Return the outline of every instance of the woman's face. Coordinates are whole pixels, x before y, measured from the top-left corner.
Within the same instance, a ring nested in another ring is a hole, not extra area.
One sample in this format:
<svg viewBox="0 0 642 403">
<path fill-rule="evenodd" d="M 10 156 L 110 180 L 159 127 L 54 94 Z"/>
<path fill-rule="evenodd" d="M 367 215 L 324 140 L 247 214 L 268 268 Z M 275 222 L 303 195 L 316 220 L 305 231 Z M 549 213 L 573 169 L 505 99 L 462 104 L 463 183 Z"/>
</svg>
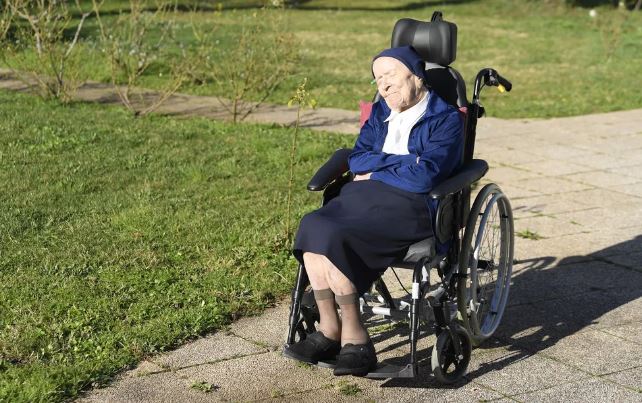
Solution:
<svg viewBox="0 0 642 403">
<path fill-rule="evenodd" d="M 373 71 L 379 93 L 385 100 L 387 104 L 393 111 L 400 112 L 405 110 L 411 107 L 420 101 L 425 93 L 425 88 L 421 79 L 415 75 L 402 63 L 396 59 L 391 57 L 380 57 L 375 60 L 373 64 Z"/>
</svg>

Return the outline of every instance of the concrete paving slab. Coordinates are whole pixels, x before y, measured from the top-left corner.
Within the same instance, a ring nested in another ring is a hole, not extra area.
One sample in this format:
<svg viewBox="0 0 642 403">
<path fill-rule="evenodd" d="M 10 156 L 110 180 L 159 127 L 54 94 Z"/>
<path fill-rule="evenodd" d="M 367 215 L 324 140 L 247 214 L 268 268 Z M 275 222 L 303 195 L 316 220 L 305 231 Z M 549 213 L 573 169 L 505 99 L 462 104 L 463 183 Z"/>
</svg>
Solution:
<svg viewBox="0 0 642 403">
<path fill-rule="evenodd" d="M 583 203 L 592 207 L 609 208 L 613 209 L 614 207 L 635 205 L 640 203 L 640 198 L 636 196 L 627 194 L 614 189 L 609 189 L 593 188 L 595 189 L 590 189 L 572 192 L 568 194 L 570 196 Z"/>
<path fill-rule="evenodd" d="M 563 176 L 559 177 L 544 177 L 529 179 L 526 181 L 516 182 L 517 185 L 531 191 L 538 192 L 541 194 L 549 194 L 564 193 L 592 189 L 594 188 L 594 186 L 571 181 L 566 179 Z"/>
<path fill-rule="evenodd" d="M 185 378 L 185 384 L 191 384 L 195 382 L 205 382 L 216 386 L 215 398 L 222 400 L 247 401 L 265 399 L 282 395 L 293 395 L 301 392 L 317 390 L 326 388 L 331 384 L 333 377 L 330 370 L 313 366 L 300 365 L 295 361 L 283 357 L 280 352 L 270 352 L 264 354 L 249 356 L 237 359 L 183 369 L 176 372 L 177 376 Z"/>
<path fill-rule="evenodd" d="M 80 398 L 76 401 L 83 403 L 98 402 L 121 403 L 155 402 L 164 403 L 184 403 L 192 402 L 196 403 L 217 401 L 214 396 L 191 387 L 189 380 L 183 379 L 172 372 L 165 372 L 157 374 L 141 377 L 127 377 L 123 378 L 106 388 L 94 390 L 91 394 Z"/>
<path fill-rule="evenodd" d="M 541 196 L 543 193 L 539 191 L 534 191 L 526 189 L 520 184 L 510 183 L 504 183 L 499 186 L 505 195 L 506 194 L 511 201 L 517 200 L 523 198 L 528 198 Z M 489 176 L 486 182 L 494 182 L 491 176 Z M 474 201 L 473 197 L 470 202 Z"/>
<path fill-rule="evenodd" d="M 526 238 L 535 236 L 545 238 L 558 237 L 566 235 L 572 235 L 582 233 L 585 229 L 566 220 L 561 215 L 562 219 L 555 216 L 536 216 L 514 217 L 514 229 L 516 237 Z"/>
<path fill-rule="evenodd" d="M 596 170 L 594 171 L 583 172 L 564 175 L 564 178 L 573 181 L 589 185 L 596 187 L 607 188 L 619 185 L 625 185 L 640 182 L 640 178 L 631 176 L 607 172 L 605 171 Z"/>
<path fill-rule="evenodd" d="M 569 335 L 559 340 L 553 345 L 541 351 L 542 354 L 588 372 L 594 375 L 608 374 L 620 370 L 631 368 L 642 365 L 642 346 L 627 341 L 598 330 L 582 332 Z M 625 350 L 628 354 L 621 354 Z"/>
<path fill-rule="evenodd" d="M 568 382 L 585 378 L 589 376 L 563 364 L 547 358 L 532 354 L 524 350 L 515 350 L 495 349 L 486 354 L 480 355 L 472 360 L 468 376 L 470 379 L 474 379 L 475 383 L 488 387 L 504 395 L 511 395 L 526 393 Z"/>
<path fill-rule="evenodd" d="M 229 359 L 250 354 L 255 354 L 268 351 L 266 347 L 262 347 L 236 336 L 220 332 L 184 345 L 173 351 L 157 356 L 152 359 L 154 363 L 164 368 L 168 368 L 173 370 L 196 365 L 222 360 Z"/>
<path fill-rule="evenodd" d="M 520 401 L 537 403 L 538 402 L 550 402 L 554 401 L 561 402 L 577 403 L 596 402 L 604 403 L 608 402 L 619 403 L 625 403 L 642 402 L 642 394 L 633 391 L 608 381 L 591 378 L 550 388 L 527 394 L 514 396 L 514 398 Z"/>
<path fill-rule="evenodd" d="M 642 402 L 642 366 L 638 367 L 621 371 L 611 374 L 603 376 L 602 378 L 615 383 L 631 389 L 640 393 Z"/>
<path fill-rule="evenodd" d="M 562 220 L 575 225 L 583 230 L 600 230 L 606 226 L 613 228 L 626 228 L 636 224 L 642 231 L 642 209 L 639 208 L 639 205 L 633 206 L 632 205 L 626 206 L 622 205 L 617 207 L 617 215 L 613 209 L 607 209 L 592 208 L 581 211 L 563 212 L 554 214 L 555 218 Z"/>
<path fill-rule="evenodd" d="M 642 183 L 638 182 L 636 183 L 635 183 L 623 185 L 612 186 L 610 189 L 623 193 L 631 195 L 638 197 L 642 197 Z"/>
<path fill-rule="evenodd" d="M 616 142 L 613 138 L 606 136 L 599 138 L 595 138 L 591 141 L 580 144 L 582 148 L 590 149 L 611 154 L 616 154 L 625 151 L 642 148 L 642 136 L 637 133 L 625 133 L 617 136 Z"/>
<path fill-rule="evenodd" d="M 511 292 L 509 305 L 506 309 L 502 321 L 493 337 L 498 339 L 504 345 L 516 346 L 533 352 L 537 352 L 554 345 L 560 340 L 577 333 L 599 330 L 612 333 L 616 337 L 623 337 L 619 334 L 614 334 L 612 329 L 642 323 L 642 301 L 639 290 L 632 289 L 624 290 L 613 289 L 608 291 L 596 291 L 584 293 L 574 293 L 565 298 L 541 300 L 530 302 L 515 301 L 528 299 L 516 292 Z"/>
<path fill-rule="evenodd" d="M 621 153 L 617 154 L 609 154 L 601 152 L 596 152 L 579 160 L 574 161 L 576 164 L 595 169 L 608 169 L 638 165 L 638 159 L 630 157 L 628 158 L 622 158 Z"/>
<path fill-rule="evenodd" d="M 570 298 L 576 295 L 581 295 L 611 291 L 626 291 L 634 295 L 637 291 L 642 298 L 642 292 L 639 288 L 638 284 L 642 283 L 642 273 L 631 271 L 609 263 L 594 260 L 580 263 L 557 265 L 516 272 L 512 277 L 510 293 L 510 304 L 532 303 L 545 300 Z"/>
<path fill-rule="evenodd" d="M 593 154 L 592 151 L 569 145 L 548 144 L 534 147 L 528 147 L 528 151 L 532 153 L 549 159 L 553 159 L 569 161 L 580 160 Z"/>
<path fill-rule="evenodd" d="M 642 252 L 633 252 L 635 253 L 608 256 L 607 260 L 616 264 L 622 265 L 637 271 L 642 272 Z"/>
<path fill-rule="evenodd" d="M 550 264 L 563 264 L 594 259 L 606 258 L 610 256 L 622 255 L 642 252 L 642 237 L 637 227 L 625 227 L 623 228 L 604 228 L 593 231 L 589 230 L 583 233 L 566 235 L 558 237 L 534 240 L 515 237 L 515 259 L 541 264 L 544 259 Z"/>
<path fill-rule="evenodd" d="M 635 343 L 642 345 L 642 321 L 634 321 L 630 324 L 610 327 L 602 330 L 605 332 L 615 336 L 620 337 L 630 342 Z"/>
<path fill-rule="evenodd" d="M 612 168 L 608 169 L 608 172 L 613 173 L 619 175 L 624 175 L 637 178 L 642 179 L 642 164 L 637 164 L 635 165 Z"/>
<path fill-rule="evenodd" d="M 517 163 L 514 167 L 523 169 L 543 175 L 549 175 L 553 174 L 560 175 L 566 175 L 590 171 L 592 168 L 577 164 L 572 163 L 562 160 L 545 160 L 532 162 L 525 159 Z M 499 157 L 503 160 L 503 155 Z"/>
<path fill-rule="evenodd" d="M 231 325 L 229 329 L 231 333 L 248 341 L 251 341 L 272 350 L 280 350 L 287 338 L 290 303 L 289 298 L 287 298 L 276 305 L 276 307 L 265 310 L 260 319 L 256 317 L 251 317 L 243 318 Z"/>
<path fill-rule="evenodd" d="M 166 372 L 167 368 L 164 367 L 155 363 L 150 360 L 145 360 L 139 363 L 137 367 L 132 370 L 125 372 L 122 376 L 129 377 L 138 377 L 145 376 L 157 373 Z"/>
<path fill-rule="evenodd" d="M 513 167 L 505 166 L 498 166 L 494 167 L 491 167 L 487 175 L 487 179 L 492 181 L 501 186 L 507 183 L 512 183 L 519 184 L 524 181 L 528 181 L 532 178 L 541 178 L 540 174 L 523 169 L 517 169 Z"/>
<path fill-rule="evenodd" d="M 514 148 L 510 148 L 506 145 L 502 146 L 484 146 L 485 142 L 481 140 L 478 146 L 476 143 L 475 153 L 477 158 L 481 158 L 498 164 L 504 164 L 522 168 L 521 164 L 532 164 L 534 166 L 541 162 L 548 161 L 545 157 L 533 154 L 523 150 Z M 526 166 L 523 166 L 524 169 L 537 173 L 538 171 L 534 169 L 530 169 L 530 165 Z"/>
<path fill-rule="evenodd" d="M 514 217 L 530 216 L 537 215 L 555 215 L 559 213 L 588 210 L 589 209 L 593 210 L 598 208 L 584 203 L 580 200 L 566 194 L 559 194 L 555 195 L 548 195 L 525 198 L 521 198 L 513 201 L 511 205 Z"/>
<path fill-rule="evenodd" d="M 377 388 L 372 388 L 368 380 L 359 379 L 353 378 L 355 383 L 362 389 L 363 401 L 378 402 L 431 402 L 435 401 L 440 402 L 464 402 L 487 401 L 500 398 L 503 396 L 496 392 L 474 382 L 465 382 L 449 387 L 438 384 L 426 368 L 426 376 L 411 380 L 389 380 L 384 382 Z"/>
</svg>

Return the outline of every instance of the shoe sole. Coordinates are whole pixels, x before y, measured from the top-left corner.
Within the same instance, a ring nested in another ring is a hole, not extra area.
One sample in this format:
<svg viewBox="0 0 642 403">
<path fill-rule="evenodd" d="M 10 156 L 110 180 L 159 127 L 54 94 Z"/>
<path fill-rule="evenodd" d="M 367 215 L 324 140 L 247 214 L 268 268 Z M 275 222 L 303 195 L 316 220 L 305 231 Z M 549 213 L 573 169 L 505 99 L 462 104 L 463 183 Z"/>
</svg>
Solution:
<svg viewBox="0 0 642 403">
<path fill-rule="evenodd" d="M 368 366 L 356 368 L 335 368 L 333 372 L 334 376 L 343 376 L 347 375 L 360 376 L 364 376 L 368 374 L 372 370 L 377 368 L 376 364 L 373 366 Z"/>
<path fill-rule="evenodd" d="M 283 349 L 282 353 L 285 357 L 302 362 L 315 365 L 319 362 L 317 361 L 311 360 L 303 356 L 301 356 L 287 349 Z"/>
</svg>

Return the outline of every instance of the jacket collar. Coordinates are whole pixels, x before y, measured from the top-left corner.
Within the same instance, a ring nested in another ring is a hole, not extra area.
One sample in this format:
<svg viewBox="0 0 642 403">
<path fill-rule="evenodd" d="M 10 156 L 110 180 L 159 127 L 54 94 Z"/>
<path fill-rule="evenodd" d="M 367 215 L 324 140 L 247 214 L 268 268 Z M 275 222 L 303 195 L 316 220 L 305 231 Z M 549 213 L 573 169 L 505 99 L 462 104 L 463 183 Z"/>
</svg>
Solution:
<svg viewBox="0 0 642 403">
<path fill-rule="evenodd" d="M 445 112 L 452 107 L 448 104 L 440 97 L 439 97 L 435 91 L 429 90 L 429 97 L 428 102 L 425 113 L 419 121 L 432 116 L 438 115 Z M 381 103 L 383 115 L 386 117 L 390 115 L 391 110 L 388 106 L 382 97 L 379 102 Z"/>
</svg>

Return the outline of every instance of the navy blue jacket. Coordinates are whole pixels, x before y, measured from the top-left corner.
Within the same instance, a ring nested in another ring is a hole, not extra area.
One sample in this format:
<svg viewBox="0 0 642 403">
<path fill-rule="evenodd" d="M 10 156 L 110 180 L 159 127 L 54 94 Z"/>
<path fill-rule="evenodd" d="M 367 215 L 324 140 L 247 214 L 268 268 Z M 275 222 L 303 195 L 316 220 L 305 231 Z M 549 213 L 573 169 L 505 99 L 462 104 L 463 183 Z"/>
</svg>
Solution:
<svg viewBox="0 0 642 403">
<path fill-rule="evenodd" d="M 425 113 L 413 127 L 410 134 L 408 144 L 409 155 L 388 154 L 381 151 L 383 147 L 389 124 L 383 121 L 389 116 L 391 111 L 383 99 L 374 104 L 369 118 L 362 128 L 352 153 L 349 157 L 349 166 L 351 171 L 356 174 L 372 173 L 370 180 L 377 180 L 413 193 L 427 193 L 438 184 L 450 176 L 460 163 L 463 150 L 463 118 L 457 108 L 448 104 L 435 93 L 431 92 Z"/>
</svg>

